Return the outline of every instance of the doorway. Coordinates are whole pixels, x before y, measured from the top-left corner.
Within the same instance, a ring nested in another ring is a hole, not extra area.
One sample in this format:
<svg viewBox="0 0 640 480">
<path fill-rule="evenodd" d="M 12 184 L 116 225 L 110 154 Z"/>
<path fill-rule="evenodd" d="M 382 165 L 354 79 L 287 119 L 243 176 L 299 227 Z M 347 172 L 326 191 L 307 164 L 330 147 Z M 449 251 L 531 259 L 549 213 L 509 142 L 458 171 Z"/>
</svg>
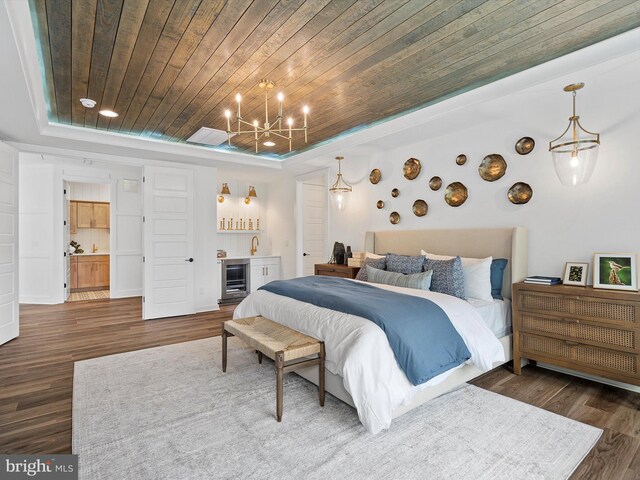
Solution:
<svg viewBox="0 0 640 480">
<path fill-rule="evenodd" d="M 110 253 L 111 235 L 110 208 L 110 183 L 93 183 L 65 182 L 64 193 L 64 211 L 66 215 L 64 230 L 65 244 L 68 249 L 65 265 L 65 301 L 69 302 L 106 299 L 110 298 Z"/>
</svg>

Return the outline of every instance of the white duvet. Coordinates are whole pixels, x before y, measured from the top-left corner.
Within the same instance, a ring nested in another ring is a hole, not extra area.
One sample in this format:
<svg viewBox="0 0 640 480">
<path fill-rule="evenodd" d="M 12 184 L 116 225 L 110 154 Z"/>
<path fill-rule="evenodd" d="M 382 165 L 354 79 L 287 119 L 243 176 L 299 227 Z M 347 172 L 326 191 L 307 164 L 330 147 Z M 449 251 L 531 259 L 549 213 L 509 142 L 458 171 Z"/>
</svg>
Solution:
<svg viewBox="0 0 640 480">
<path fill-rule="evenodd" d="M 262 290 L 250 294 L 235 310 L 234 318 L 260 315 L 299 331 L 324 341 L 326 352 L 326 368 L 332 373 L 341 376 L 345 387 L 352 397 L 362 424 L 373 433 L 389 428 L 394 410 L 410 400 L 413 394 L 423 388 L 436 384 L 450 372 L 446 372 L 420 386 L 413 386 L 398 365 L 385 333 L 374 323 L 364 318 L 320 307 Z M 438 304 L 447 314 L 471 353 L 470 362 L 483 371 L 489 371 L 495 362 L 505 362 L 504 351 L 499 341 L 488 327 L 484 325 L 479 314 L 468 302 L 451 296 L 433 292 L 378 284 L 369 284 L 383 289 L 426 298 Z"/>
</svg>

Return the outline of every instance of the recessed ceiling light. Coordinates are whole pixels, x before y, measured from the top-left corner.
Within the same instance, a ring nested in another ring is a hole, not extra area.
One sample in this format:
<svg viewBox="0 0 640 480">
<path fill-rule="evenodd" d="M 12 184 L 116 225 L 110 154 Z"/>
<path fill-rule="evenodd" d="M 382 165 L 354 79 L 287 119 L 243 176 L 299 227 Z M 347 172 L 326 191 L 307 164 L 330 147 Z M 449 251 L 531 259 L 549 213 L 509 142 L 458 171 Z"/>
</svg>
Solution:
<svg viewBox="0 0 640 480">
<path fill-rule="evenodd" d="M 118 117 L 118 114 L 115 112 L 111 110 L 100 110 L 99 113 L 104 116 L 113 118 Z"/>
<path fill-rule="evenodd" d="M 82 105 L 86 108 L 91 108 L 95 107 L 96 103 L 97 102 L 93 100 L 88 98 L 81 98 L 80 101 Z"/>
<path fill-rule="evenodd" d="M 265 146 L 270 147 L 275 146 L 275 143 L 272 141 L 266 141 L 262 144 Z"/>
</svg>

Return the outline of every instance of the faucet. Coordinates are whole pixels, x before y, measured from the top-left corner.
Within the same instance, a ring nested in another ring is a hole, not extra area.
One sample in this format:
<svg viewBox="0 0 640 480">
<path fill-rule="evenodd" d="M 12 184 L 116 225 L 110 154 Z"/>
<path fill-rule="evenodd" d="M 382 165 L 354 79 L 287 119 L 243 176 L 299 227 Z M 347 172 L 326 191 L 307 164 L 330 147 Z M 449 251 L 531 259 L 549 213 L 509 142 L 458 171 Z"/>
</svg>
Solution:
<svg viewBox="0 0 640 480">
<path fill-rule="evenodd" d="M 259 240 L 257 236 L 253 236 L 251 242 L 251 255 L 253 256 L 257 252 L 257 248 L 259 244 Z M 256 243 L 254 247 L 254 239 Z"/>
<path fill-rule="evenodd" d="M 96 243 L 93 244 L 92 253 L 96 253 L 98 251 L 98 247 L 94 244 Z"/>
</svg>

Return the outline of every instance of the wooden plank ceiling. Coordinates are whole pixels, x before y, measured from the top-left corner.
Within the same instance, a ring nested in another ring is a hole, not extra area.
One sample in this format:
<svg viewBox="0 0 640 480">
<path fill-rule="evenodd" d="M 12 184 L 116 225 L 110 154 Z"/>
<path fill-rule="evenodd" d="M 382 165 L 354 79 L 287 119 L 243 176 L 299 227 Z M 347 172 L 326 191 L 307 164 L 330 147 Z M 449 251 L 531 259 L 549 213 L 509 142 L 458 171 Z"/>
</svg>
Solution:
<svg viewBox="0 0 640 480">
<path fill-rule="evenodd" d="M 203 126 L 226 131 L 225 108 L 235 109 L 234 95 L 243 94 L 242 113 L 247 120 L 264 119 L 264 99 L 257 85 L 261 78 L 273 79 L 285 95 L 284 114 L 293 116 L 300 127 L 302 104 L 310 105 L 309 146 L 341 134 L 523 70 L 636 27 L 640 26 L 640 3 L 636 0 L 462 0 L 254 0 L 30 0 L 39 43 L 52 122 L 182 142 Z M 232 140 L 242 150 L 254 152 L 253 138 Z M 274 148 L 260 147 L 266 153 L 286 154 L 289 147 L 280 141 Z M 98 101 L 95 109 L 85 109 L 78 100 L 84 96 Z M 112 109 L 120 115 L 113 120 L 97 114 L 99 109 Z M 305 148 L 304 142 L 296 140 L 293 149 Z"/>
</svg>

